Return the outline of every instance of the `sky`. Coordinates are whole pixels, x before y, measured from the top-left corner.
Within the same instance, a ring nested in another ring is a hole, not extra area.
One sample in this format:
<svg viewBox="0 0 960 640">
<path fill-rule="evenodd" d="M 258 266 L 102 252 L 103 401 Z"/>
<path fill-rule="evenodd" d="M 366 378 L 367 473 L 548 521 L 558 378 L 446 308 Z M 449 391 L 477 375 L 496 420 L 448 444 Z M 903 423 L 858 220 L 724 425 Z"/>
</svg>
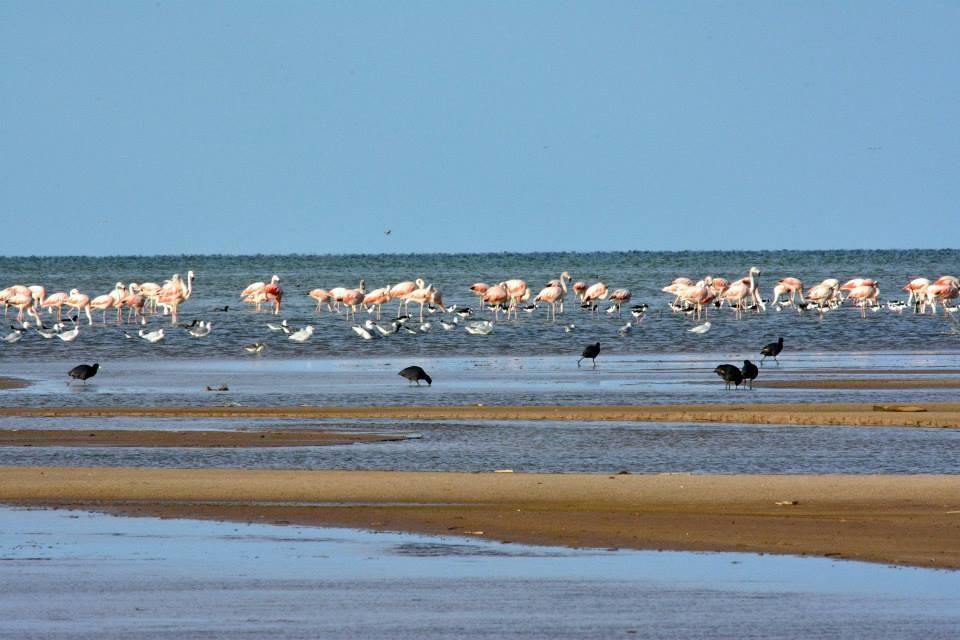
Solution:
<svg viewBox="0 0 960 640">
<path fill-rule="evenodd" d="M 960 2 L 811 1 L 703 2 L 486 1 L 434 2 L 1 1 L 0 6 L 0 205 L 4 255 L 489 252 L 522 251 L 954 248 L 960 227 Z"/>
</svg>

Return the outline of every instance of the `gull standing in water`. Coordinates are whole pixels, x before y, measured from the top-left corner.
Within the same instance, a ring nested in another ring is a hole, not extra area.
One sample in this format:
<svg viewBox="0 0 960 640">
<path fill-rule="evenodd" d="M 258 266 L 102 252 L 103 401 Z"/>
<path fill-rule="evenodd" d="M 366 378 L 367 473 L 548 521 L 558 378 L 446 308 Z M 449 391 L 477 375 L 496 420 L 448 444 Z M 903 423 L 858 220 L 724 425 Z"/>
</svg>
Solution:
<svg viewBox="0 0 960 640">
<path fill-rule="evenodd" d="M 307 341 L 311 337 L 314 332 L 314 328 L 312 325 L 308 325 L 303 328 L 289 335 L 288 339 L 299 343 L 303 343 Z"/>
</svg>

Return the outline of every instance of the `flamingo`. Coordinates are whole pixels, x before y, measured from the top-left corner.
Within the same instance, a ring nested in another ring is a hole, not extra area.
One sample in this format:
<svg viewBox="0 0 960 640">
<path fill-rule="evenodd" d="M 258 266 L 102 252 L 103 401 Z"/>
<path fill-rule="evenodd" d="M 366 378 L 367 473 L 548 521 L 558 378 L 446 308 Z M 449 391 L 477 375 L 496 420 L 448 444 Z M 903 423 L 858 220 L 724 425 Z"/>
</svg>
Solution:
<svg viewBox="0 0 960 640">
<path fill-rule="evenodd" d="M 57 311 L 57 321 L 60 322 L 62 318 L 62 307 L 66 302 L 68 295 L 66 292 L 55 292 L 40 302 L 40 307 L 48 309 L 51 314 L 55 307 Z"/>
<path fill-rule="evenodd" d="M 416 289 L 406 296 L 406 303 L 410 302 L 419 303 L 420 307 L 420 322 L 423 323 L 423 309 L 425 304 L 432 302 L 435 298 L 433 285 L 431 283 L 430 285 Z"/>
<path fill-rule="evenodd" d="M 4 306 L 5 312 L 3 317 L 7 317 L 7 312 L 8 306 L 15 306 L 9 302 L 12 297 L 17 296 L 29 296 L 32 302 L 33 295 L 30 289 L 22 285 L 13 285 L 0 292 L 0 301 Z"/>
<path fill-rule="evenodd" d="M 122 304 L 128 308 L 128 315 L 127 319 L 129 323 L 131 314 L 135 317 L 142 317 L 146 301 L 146 297 L 141 293 L 139 284 L 131 283 L 128 288 L 128 292 L 122 300 Z"/>
<path fill-rule="evenodd" d="M 715 299 L 716 295 L 710 285 L 710 284 L 704 281 L 697 282 L 697 284 L 683 288 L 678 293 L 678 297 L 685 302 L 694 306 L 695 310 L 695 318 L 700 319 L 703 312 L 703 308 Z"/>
<path fill-rule="evenodd" d="M 344 291 L 340 299 L 348 309 L 346 318 L 356 317 L 357 308 L 363 301 L 365 297 L 365 282 L 361 279 L 359 288 L 353 289 L 348 289 Z"/>
<path fill-rule="evenodd" d="M 932 313 L 936 314 L 936 302 L 938 298 L 946 305 L 946 300 L 960 297 L 960 282 L 957 282 L 955 278 L 947 277 L 949 278 L 942 278 L 929 285 L 925 290 L 925 300 L 924 305 L 931 304 Z"/>
<path fill-rule="evenodd" d="M 323 303 L 327 303 L 328 309 L 332 311 L 332 307 L 330 305 L 330 301 L 331 297 L 330 292 L 325 289 L 319 288 L 311 290 L 308 294 L 308 296 L 317 302 L 316 311 L 319 312 Z"/>
<path fill-rule="evenodd" d="M 795 302 L 795 296 L 799 295 L 800 302 L 804 302 L 803 293 L 804 286 L 802 281 L 793 277 L 788 277 L 779 280 L 774 288 L 774 295 L 772 304 L 778 304 L 780 296 L 788 297 L 791 304 Z"/>
<path fill-rule="evenodd" d="M 595 303 L 605 299 L 608 294 L 608 289 L 606 284 L 602 282 L 597 282 L 586 289 L 582 298 L 582 304 L 589 304 L 592 310 L 596 309 Z"/>
<path fill-rule="evenodd" d="M 40 303 L 44 300 L 45 296 L 45 290 L 44 286 L 40 285 L 32 285 L 26 288 L 30 290 L 33 301 L 33 306 L 35 310 L 40 309 Z"/>
<path fill-rule="evenodd" d="M 106 324 L 106 320 L 105 318 L 107 310 L 115 306 L 115 298 L 109 294 L 98 296 L 89 301 L 88 308 L 95 310 L 101 310 L 103 313 L 103 323 Z"/>
<path fill-rule="evenodd" d="M 501 284 L 506 287 L 510 301 L 508 311 L 508 318 L 511 308 L 516 316 L 518 303 L 528 300 L 530 296 L 530 292 L 528 291 L 526 282 L 521 279 L 510 279 Z"/>
<path fill-rule="evenodd" d="M 279 283 L 279 276 L 273 276 L 270 283 L 265 286 L 262 293 L 266 296 L 266 300 L 272 300 L 274 303 L 274 315 L 279 315 L 280 313 L 283 294 L 283 290 Z"/>
<path fill-rule="evenodd" d="M 534 302 L 544 302 L 550 304 L 551 308 L 551 317 L 554 321 L 556 317 L 558 300 L 562 300 L 565 290 L 558 285 L 548 285 L 540 291 L 534 299 Z"/>
<path fill-rule="evenodd" d="M 254 282 L 247 286 L 240 294 L 240 298 L 245 301 L 254 301 L 256 305 L 256 310 L 260 312 L 260 304 L 267 299 L 266 295 L 260 296 L 265 293 L 266 288 L 270 285 L 275 285 L 280 281 L 280 277 L 275 274 L 271 278 L 270 283 L 260 282 Z"/>
<path fill-rule="evenodd" d="M 497 285 L 489 287 L 482 299 L 482 303 L 486 303 L 489 306 L 494 308 L 495 317 L 497 317 L 501 306 L 510 298 L 505 283 L 501 283 Z"/>
<path fill-rule="evenodd" d="M 865 317 L 866 308 L 869 303 L 872 306 L 876 305 L 879 292 L 877 284 L 871 280 L 865 280 L 863 284 L 857 286 L 849 290 L 848 297 L 850 299 L 856 300 L 861 309 L 861 316 Z"/>
<path fill-rule="evenodd" d="M 581 281 L 579 281 L 571 285 L 575 295 L 579 300 L 582 305 L 583 301 L 583 297 L 588 287 L 586 283 Z"/>
<path fill-rule="evenodd" d="M 816 285 L 808 290 L 806 298 L 811 303 L 816 304 L 821 311 L 832 302 L 838 292 L 839 283 L 835 280 L 826 280 Z"/>
<path fill-rule="evenodd" d="M 732 307 L 736 303 L 736 314 L 739 319 L 742 315 L 743 303 L 746 298 L 751 298 L 760 310 L 765 310 L 765 305 L 758 292 L 759 288 L 754 276 L 761 273 L 760 269 L 754 266 L 748 270 L 748 277 L 734 282 L 728 287 L 723 296 L 723 299 L 729 301 Z"/>
<path fill-rule="evenodd" d="M 408 302 L 408 297 L 413 291 L 425 288 L 425 283 L 422 278 L 418 278 L 414 281 L 404 281 L 390 287 L 390 294 L 391 298 L 398 299 L 397 316 L 401 316 L 401 309 L 406 310 Z"/>
<path fill-rule="evenodd" d="M 630 302 L 632 295 L 629 289 L 621 288 L 615 290 L 609 295 L 609 299 L 613 304 L 617 311 L 619 317 L 621 317 L 621 306 Z"/>
<path fill-rule="evenodd" d="M 76 309 L 78 313 L 81 311 L 85 312 L 88 319 L 88 322 L 92 327 L 93 323 L 89 306 L 90 300 L 89 296 L 81 293 L 75 288 L 70 291 L 69 297 L 64 303 L 69 307 Z"/>
<path fill-rule="evenodd" d="M 390 292 L 391 286 L 387 285 L 388 286 L 376 289 L 366 294 L 361 303 L 368 308 L 372 306 L 376 307 L 376 319 L 380 321 L 382 306 L 391 300 Z"/>
<path fill-rule="evenodd" d="M 33 296 L 29 293 L 15 293 L 7 298 L 6 303 L 15 308 L 18 309 L 17 322 L 23 323 L 25 311 L 29 315 L 31 312 L 36 313 L 33 311 L 34 301 Z"/>
<path fill-rule="evenodd" d="M 553 279 L 546 283 L 545 287 L 557 286 L 561 288 L 562 292 L 559 302 L 559 309 L 560 313 L 564 313 L 564 304 L 568 291 L 566 282 L 572 280 L 570 274 L 566 271 L 561 273 L 559 278 Z"/>
<path fill-rule="evenodd" d="M 482 282 L 478 282 L 473 284 L 469 287 L 473 294 L 478 296 L 479 300 L 480 310 L 483 310 L 484 298 L 485 295 L 491 286 L 486 283 Z"/>
<path fill-rule="evenodd" d="M 929 279 L 925 278 L 916 278 L 913 279 L 903 287 L 903 290 L 908 292 L 908 298 L 907 305 L 912 304 L 915 299 L 919 305 L 921 297 L 925 290 L 931 283 Z"/>
</svg>

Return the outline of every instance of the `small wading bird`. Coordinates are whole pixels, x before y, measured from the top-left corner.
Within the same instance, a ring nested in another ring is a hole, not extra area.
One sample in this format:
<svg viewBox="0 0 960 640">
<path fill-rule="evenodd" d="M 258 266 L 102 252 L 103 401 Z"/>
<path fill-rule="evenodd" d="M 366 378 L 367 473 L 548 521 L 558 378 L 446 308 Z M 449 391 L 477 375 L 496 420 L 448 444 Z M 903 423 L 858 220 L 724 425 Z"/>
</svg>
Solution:
<svg viewBox="0 0 960 640">
<path fill-rule="evenodd" d="M 71 369 L 68 373 L 70 378 L 80 380 L 85 384 L 87 379 L 91 378 L 96 375 L 99 369 L 99 363 L 95 363 L 92 365 L 81 364 Z M 68 386 L 71 381 L 67 381 Z"/>
<path fill-rule="evenodd" d="M 706 321 L 706 322 L 688 329 L 688 332 L 698 334 L 704 334 L 709 331 L 712 325 L 710 321 Z"/>
<path fill-rule="evenodd" d="M 744 363 L 741 372 L 744 384 L 749 384 L 749 388 L 752 390 L 753 381 L 759 376 L 759 370 L 757 366 L 749 360 L 744 360 Z"/>
<path fill-rule="evenodd" d="M 743 376 L 739 368 L 731 364 L 720 364 L 713 371 L 724 380 L 726 389 L 730 389 L 730 385 L 733 384 L 738 388 L 743 380 Z"/>
<path fill-rule="evenodd" d="M 600 343 L 598 342 L 584 348 L 581 358 L 577 361 L 577 366 L 580 367 L 582 360 L 588 358 L 592 360 L 594 368 L 596 367 L 596 363 L 595 358 L 599 355 L 600 351 Z"/>
<path fill-rule="evenodd" d="M 781 352 L 784 345 L 784 340 L 781 336 L 778 341 L 779 342 L 766 344 L 760 351 L 762 356 L 761 365 L 762 367 L 766 357 L 773 357 L 779 367 L 779 361 L 777 357 Z"/>
<path fill-rule="evenodd" d="M 266 346 L 265 343 L 256 342 L 244 346 L 243 348 L 247 353 L 256 354 L 258 355 L 263 352 Z"/>
<path fill-rule="evenodd" d="M 414 365 L 405 368 L 397 373 L 412 383 L 415 382 L 419 387 L 421 379 L 427 382 L 428 386 L 432 386 L 432 379 L 421 367 Z"/>
</svg>

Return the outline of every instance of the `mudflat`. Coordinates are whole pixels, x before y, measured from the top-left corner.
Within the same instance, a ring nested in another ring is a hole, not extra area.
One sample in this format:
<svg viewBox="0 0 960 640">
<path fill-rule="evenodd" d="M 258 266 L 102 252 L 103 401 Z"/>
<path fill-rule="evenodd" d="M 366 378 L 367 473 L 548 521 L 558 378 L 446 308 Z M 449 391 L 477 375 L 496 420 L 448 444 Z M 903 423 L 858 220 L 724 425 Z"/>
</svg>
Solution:
<svg viewBox="0 0 960 640">
<path fill-rule="evenodd" d="M 346 527 L 439 534 L 479 536 L 495 540 L 583 547 L 616 547 L 640 549 L 742 551 L 825 556 L 894 564 L 960 569 L 960 476 L 781 476 L 744 475 L 714 476 L 681 474 L 637 475 L 384 472 L 360 471 L 214 470 L 185 469 L 0 467 L 0 500 L 4 503 L 80 507 L 125 514 Z"/>
<path fill-rule="evenodd" d="M 960 403 L 922 403 L 903 405 L 856 403 L 774 403 L 768 404 L 739 403 L 726 405 L 626 405 L 516 406 L 498 405 L 347 407 L 253 407 L 17 407 L 0 407 L 0 416 L 51 417 L 77 417 L 254 418 L 374 419 L 415 420 L 530 420 L 672 422 L 695 423 L 699 422 L 798 425 L 960 428 Z"/>
</svg>

